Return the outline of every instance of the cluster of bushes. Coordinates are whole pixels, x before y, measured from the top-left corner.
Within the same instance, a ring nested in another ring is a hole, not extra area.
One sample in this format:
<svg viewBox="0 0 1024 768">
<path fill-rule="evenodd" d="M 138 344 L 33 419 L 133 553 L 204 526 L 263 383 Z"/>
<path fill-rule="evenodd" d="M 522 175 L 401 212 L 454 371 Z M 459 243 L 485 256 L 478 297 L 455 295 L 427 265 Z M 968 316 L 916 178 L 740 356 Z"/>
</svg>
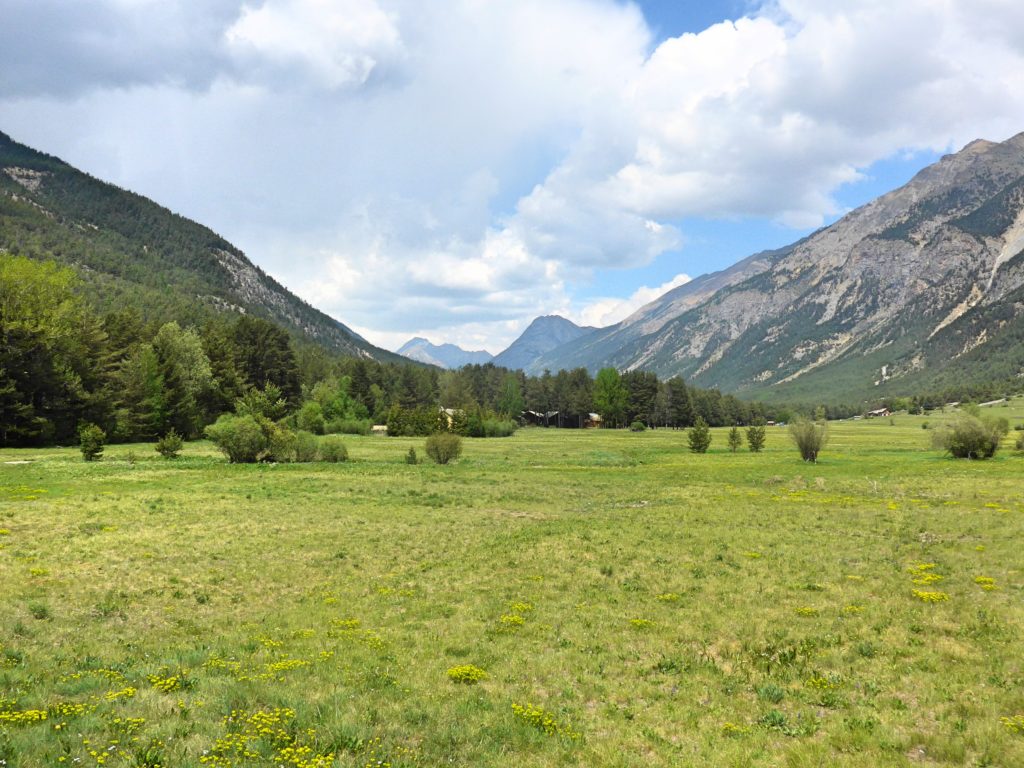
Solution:
<svg viewBox="0 0 1024 768">
<path fill-rule="evenodd" d="M 461 413 L 457 411 L 451 418 L 441 409 L 430 407 L 404 408 L 396 405 L 389 410 L 387 420 L 387 435 L 394 437 L 414 437 L 427 436 L 437 432 L 447 432 L 452 429 L 465 430 L 464 419 L 455 417 Z"/>
<path fill-rule="evenodd" d="M 285 425 L 258 419 L 250 415 L 225 414 L 206 429 L 206 435 L 227 457 L 231 463 L 284 462 L 342 462 L 348 459 L 347 449 L 339 435 L 328 435 L 321 438 L 306 430 L 293 431 Z"/>
<path fill-rule="evenodd" d="M 514 421 L 502 418 L 496 415 L 477 411 L 469 415 L 465 432 L 451 431 L 455 434 L 464 434 L 470 437 L 507 437 L 513 435 L 518 426 Z"/>
<path fill-rule="evenodd" d="M 367 435 L 371 433 L 372 424 L 369 418 L 363 418 L 353 415 L 342 415 L 326 418 L 322 406 L 316 400 L 310 400 L 303 404 L 301 408 L 296 412 L 294 423 L 297 428 L 316 435 L 333 434 L 350 434 Z"/>
<path fill-rule="evenodd" d="M 472 437 L 505 437 L 513 435 L 518 426 L 514 421 L 503 418 L 493 413 L 479 409 L 468 413 L 460 409 L 448 410 L 427 407 L 417 408 L 403 408 L 399 406 L 394 406 L 389 410 L 387 422 L 387 434 L 394 437 L 427 436 L 439 433 L 444 433 Z"/>
<path fill-rule="evenodd" d="M 293 430 L 285 415 L 287 405 L 276 385 L 269 384 L 262 390 L 252 390 L 236 401 L 235 414 L 223 414 L 205 430 L 205 434 L 228 458 L 231 463 L 280 462 L 308 462 L 320 459 L 327 461 L 343 461 L 347 459 L 347 449 L 336 435 L 328 435 L 322 441 L 309 429 Z M 308 410 L 306 418 L 295 420 L 302 425 L 310 425 Z"/>
</svg>

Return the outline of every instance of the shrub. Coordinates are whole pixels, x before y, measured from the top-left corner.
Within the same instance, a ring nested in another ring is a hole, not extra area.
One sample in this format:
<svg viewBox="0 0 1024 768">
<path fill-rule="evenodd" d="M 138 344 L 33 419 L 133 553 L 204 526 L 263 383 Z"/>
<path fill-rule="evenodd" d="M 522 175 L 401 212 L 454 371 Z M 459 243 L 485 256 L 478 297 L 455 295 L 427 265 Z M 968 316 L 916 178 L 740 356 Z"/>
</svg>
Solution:
<svg viewBox="0 0 1024 768">
<path fill-rule="evenodd" d="M 348 452 L 346 446 L 339 436 L 329 435 L 322 440 L 320 446 L 320 456 L 322 461 L 333 463 L 345 462 L 348 458 Z"/>
<path fill-rule="evenodd" d="M 106 439 L 106 433 L 98 426 L 91 423 L 86 423 L 79 428 L 79 432 L 80 450 L 85 461 L 94 461 L 99 459 L 103 452 Z"/>
<path fill-rule="evenodd" d="M 316 436 L 310 431 L 300 430 L 295 433 L 295 460 L 302 463 L 313 462 L 317 460 L 319 452 L 319 446 Z"/>
<path fill-rule="evenodd" d="M 462 440 L 460 436 L 448 433 L 435 433 L 427 438 L 425 448 L 427 454 L 436 464 L 447 464 L 461 455 L 462 449 Z"/>
<path fill-rule="evenodd" d="M 448 668 L 447 673 L 449 679 L 456 683 L 470 685 L 476 684 L 480 681 L 488 678 L 487 672 L 477 666 L 467 664 Z"/>
<path fill-rule="evenodd" d="M 463 415 L 457 419 L 453 418 L 445 430 L 457 434 L 464 434 L 470 437 L 507 437 L 512 435 L 519 426 L 513 421 L 493 415 L 479 410 L 468 415 Z M 457 410 L 455 414 L 461 414 Z"/>
<path fill-rule="evenodd" d="M 764 422 L 757 422 L 747 427 L 746 434 L 748 446 L 751 452 L 759 452 L 764 448 L 766 437 L 766 430 Z"/>
<path fill-rule="evenodd" d="M 410 465 L 414 465 L 418 464 L 418 458 L 414 447 L 410 447 L 405 457 L 405 463 Z"/>
<path fill-rule="evenodd" d="M 267 448 L 262 458 L 264 461 L 279 462 L 289 462 L 295 460 L 296 442 L 296 434 L 284 424 L 265 420 L 260 422 L 267 437 Z"/>
<path fill-rule="evenodd" d="M 641 420 L 636 420 L 631 423 L 629 427 L 630 431 L 635 432 L 642 432 L 646 430 L 646 425 Z"/>
<path fill-rule="evenodd" d="M 955 458 L 984 459 L 992 457 L 998 449 L 1003 438 L 1009 431 L 1009 425 L 1006 419 L 989 416 L 980 417 L 969 413 L 961 413 L 951 422 L 932 432 L 932 445 L 947 452 Z"/>
<path fill-rule="evenodd" d="M 518 427 L 514 421 L 495 418 L 488 418 L 483 421 L 483 437 L 508 437 L 514 434 Z"/>
<path fill-rule="evenodd" d="M 350 418 L 346 419 L 333 419 L 327 423 L 325 430 L 328 434 L 344 434 L 367 435 L 371 433 L 372 424 L 370 420 L 366 419 L 359 419 Z"/>
<path fill-rule="evenodd" d="M 733 426 L 728 434 L 728 446 L 731 452 L 736 452 L 742 444 L 742 439 L 739 428 L 737 426 Z"/>
<path fill-rule="evenodd" d="M 324 434 L 325 428 L 325 421 L 323 411 L 321 405 L 315 401 L 307 401 L 299 410 L 296 416 L 296 422 L 298 429 L 319 435 Z"/>
<path fill-rule="evenodd" d="M 439 417 L 437 409 L 429 408 L 420 408 L 404 409 L 396 405 L 389 410 L 387 418 L 387 433 L 389 437 L 414 436 L 427 436 L 438 430 L 438 423 Z"/>
<path fill-rule="evenodd" d="M 688 430 L 688 443 L 691 452 L 698 453 L 706 453 L 711 443 L 711 434 L 707 423 L 702 417 L 698 416 L 693 426 Z"/>
<path fill-rule="evenodd" d="M 805 419 L 799 419 L 789 424 L 789 432 L 804 461 L 816 463 L 819 453 L 826 444 L 828 435 L 827 424 L 823 422 L 815 422 Z"/>
<path fill-rule="evenodd" d="M 256 418 L 251 415 L 238 416 L 230 414 L 223 414 L 212 424 L 206 427 L 205 434 L 228 458 L 231 463 L 256 463 L 267 449 L 268 443 L 267 437 Z"/>
<path fill-rule="evenodd" d="M 183 446 L 183 439 L 174 428 L 171 428 L 164 436 L 157 441 L 155 449 L 160 455 L 169 460 L 177 458 Z"/>
<path fill-rule="evenodd" d="M 1015 446 L 1017 450 L 1024 450 L 1024 433 L 1016 440 Z"/>
</svg>

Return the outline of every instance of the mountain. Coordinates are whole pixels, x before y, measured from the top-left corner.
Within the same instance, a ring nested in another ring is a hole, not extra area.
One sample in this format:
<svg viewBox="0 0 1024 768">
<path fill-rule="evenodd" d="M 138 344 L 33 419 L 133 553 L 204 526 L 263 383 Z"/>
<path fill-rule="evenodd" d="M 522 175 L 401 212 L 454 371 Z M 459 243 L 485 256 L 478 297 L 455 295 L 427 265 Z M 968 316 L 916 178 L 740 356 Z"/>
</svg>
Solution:
<svg viewBox="0 0 1024 768">
<path fill-rule="evenodd" d="M 241 251 L 208 228 L 180 216 L 143 197 L 98 180 L 57 159 L 22 145 L 0 132 L 0 251 L 41 259 L 53 259 L 74 267 L 82 278 L 88 298 L 100 312 L 134 305 L 147 321 L 177 321 L 199 323 L 218 314 L 250 313 L 277 323 L 301 339 L 316 343 L 335 353 L 395 362 L 403 361 L 399 356 L 370 344 L 346 326 L 304 302 L 251 263 Z"/>
<path fill-rule="evenodd" d="M 421 337 L 414 337 L 404 344 L 396 353 L 416 361 L 448 369 L 456 369 L 469 364 L 483 364 L 491 361 L 493 357 L 488 351 L 468 351 L 449 343 L 434 345 L 426 339 Z"/>
<path fill-rule="evenodd" d="M 596 329 L 585 337 L 566 345 L 553 348 L 536 359 L 524 370 L 536 376 L 545 369 L 555 370 L 585 367 L 595 370 L 605 366 L 605 362 L 619 350 L 643 336 L 655 333 L 665 324 L 711 297 L 715 292 L 764 270 L 775 252 L 767 251 L 749 257 L 724 270 L 700 276 L 671 290 L 652 302 L 645 305 L 621 322 L 605 328 Z"/>
<path fill-rule="evenodd" d="M 582 327 L 558 315 L 549 315 L 535 318 L 522 334 L 506 349 L 495 357 L 493 361 L 495 365 L 512 369 L 532 370 L 535 362 L 550 350 L 573 342 L 595 331 L 593 327 Z"/>
<path fill-rule="evenodd" d="M 656 299 L 619 324 L 546 353 L 531 368 L 583 366 L 593 370 L 606 366 L 651 370 L 662 376 L 681 375 L 700 386 L 769 399 L 849 399 L 885 394 L 908 394 L 962 383 L 1024 379 L 1024 133 L 999 144 L 980 140 L 924 169 L 907 184 L 851 212 L 832 225 L 785 248 L 752 256 L 727 270 L 692 281 Z"/>
</svg>

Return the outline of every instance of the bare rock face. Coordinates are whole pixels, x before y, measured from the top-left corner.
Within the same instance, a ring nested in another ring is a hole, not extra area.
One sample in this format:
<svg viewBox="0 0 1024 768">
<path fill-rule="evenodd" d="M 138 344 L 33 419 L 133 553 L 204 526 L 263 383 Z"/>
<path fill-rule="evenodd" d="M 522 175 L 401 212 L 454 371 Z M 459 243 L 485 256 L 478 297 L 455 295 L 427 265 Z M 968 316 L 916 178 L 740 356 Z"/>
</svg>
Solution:
<svg viewBox="0 0 1024 768">
<path fill-rule="evenodd" d="M 978 140 L 920 172 L 911 182 L 848 214 L 838 222 L 789 247 L 751 257 L 726 271 L 699 278 L 662 296 L 618 325 L 592 334 L 588 350 L 555 349 L 540 361 L 551 368 L 557 358 L 596 369 L 605 365 L 652 370 L 663 376 L 681 374 L 698 384 L 765 396 L 793 390 L 824 395 L 854 395 L 884 382 L 892 388 L 907 376 L 923 381 L 986 345 L 1024 361 L 1024 352 L 1001 336 L 1024 326 L 1024 137 L 1024 133 L 1000 144 Z"/>
<path fill-rule="evenodd" d="M 7 167 L 3 169 L 5 174 L 30 192 L 38 192 L 42 184 L 43 180 L 48 174 L 45 172 L 26 168 L 16 167 Z"/>
</svg>

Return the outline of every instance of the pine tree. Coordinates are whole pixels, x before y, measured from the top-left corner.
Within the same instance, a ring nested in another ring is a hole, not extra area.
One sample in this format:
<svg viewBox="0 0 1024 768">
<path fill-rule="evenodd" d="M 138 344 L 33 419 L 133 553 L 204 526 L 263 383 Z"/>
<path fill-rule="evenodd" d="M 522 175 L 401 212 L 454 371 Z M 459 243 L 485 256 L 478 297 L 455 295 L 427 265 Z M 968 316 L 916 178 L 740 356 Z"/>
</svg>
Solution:
<svg viewBox="0 0 1024 768">
<path fill-rule="evenodd" d="M 669 408 L 672 425 L 676 427 L 690 427 L 694 422 L 694 410 L 691 396 L 688 388 L 682 378 L 677 376 L 666 382 L 669 389 Z"/>
<path fill-rule="evenodd" d="M 731 452 L 735 453 L 738 450 L 742 443 L 742 439 L 739 428 L 737 426 L 733 426 L 728 434 L 728 446 Z"/>
<path fill-rule="evenodd" d="M 764 446 L 766 438 L 766 431 L 764 423 L 759 421 L 749 426 L 746 431 L 748 446 L 751 452 L 760 452 Z"/>
<path fill-rule="evenodd" d="M 688 434 L 688 441 L 691 452 L 698 453 L 706 453 L 711 443 L 711 434 L 707 423 L 702 416 L 698 416 L 695 421 L 694 426 L 689 429 Z"/>
</svg>

